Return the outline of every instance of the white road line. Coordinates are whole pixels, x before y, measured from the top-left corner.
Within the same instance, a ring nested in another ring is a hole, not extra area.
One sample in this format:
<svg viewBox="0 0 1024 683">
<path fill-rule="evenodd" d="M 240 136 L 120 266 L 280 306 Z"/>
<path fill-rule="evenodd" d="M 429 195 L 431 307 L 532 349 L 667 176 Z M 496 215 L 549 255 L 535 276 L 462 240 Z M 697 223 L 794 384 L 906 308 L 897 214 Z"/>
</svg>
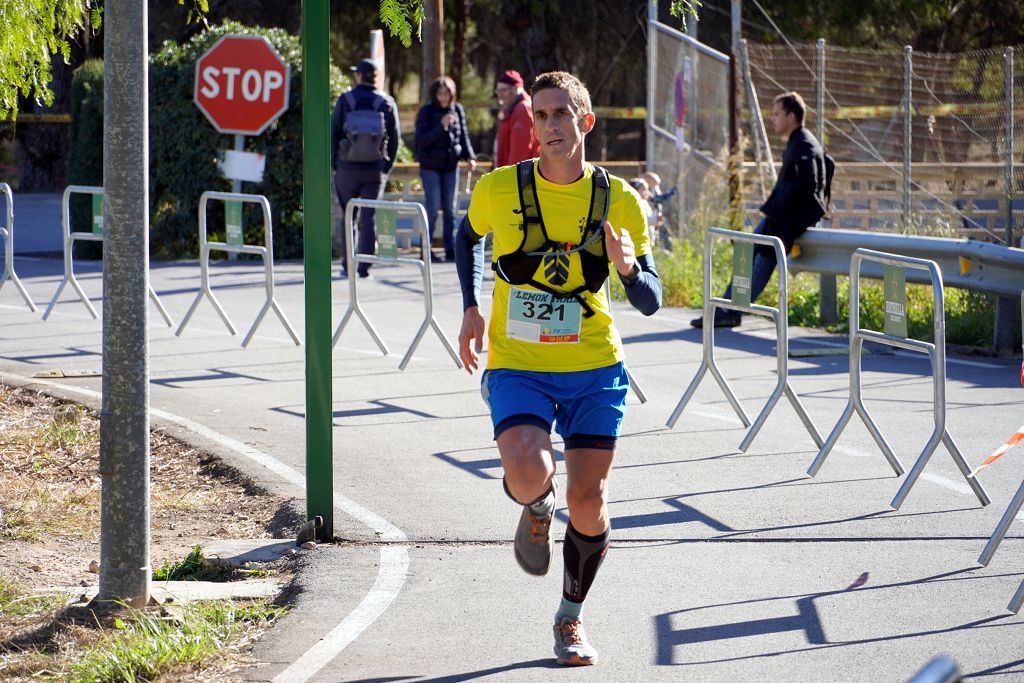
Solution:
<svg viewBox="0 0 1024 683">
<path fill-rule="evenodd" d="M 272 680 L 282 683 L 303 683 L 311 679 L 373 623 L 391 604 L 404 586 L 409 566 L 409 553 L 407 545 L 381 546 L 378 576 L 370 591 L 350 614 L 313 646 Z M 286 481 L 304 490 L 306 481 L 302 474 L 272 456 L 187 418 L 157 409 L 151 409 L 151 415 L 175 423 L 237 452 L 268 469 Z M 352 500 L 335 492 L 335 506 L 381 535 L 382 540 L 405 542 L 408 538 L 399 528 Z M 32 380 L 33 383 L 100 400 L 101 393 L 93 390 L 41 380 Z M 0 372 L 0 378 L 9 377 L 6 373 Z M 16 376 L 23 381 L 27 378 Z"/>
<path fill-rule="evenodd" d="M 920 474 L 920 478 L 947 489 L 972 496 L 976 495 L 967 484 L 957 481 L 949 479 L 940 475 L 924 472 Z"/>
</svg>

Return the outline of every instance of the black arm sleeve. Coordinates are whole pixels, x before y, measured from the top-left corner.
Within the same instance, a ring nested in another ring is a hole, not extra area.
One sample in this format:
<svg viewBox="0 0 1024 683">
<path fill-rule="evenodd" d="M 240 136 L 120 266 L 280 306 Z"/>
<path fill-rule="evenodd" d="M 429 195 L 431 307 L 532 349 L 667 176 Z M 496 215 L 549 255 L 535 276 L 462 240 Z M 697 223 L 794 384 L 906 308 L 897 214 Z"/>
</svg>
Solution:
<svg viewBox="0 0 1024 683">
<path fill-rule="evenodd" d="M 478 306 L 482 287 L 485 254 L 483 238 L 476 233 L 470 225 L 467 215 L 460 222 L 455 241 L 455 256 L 456 268 L 462 292 L 463 302 L 463 311 L 473 306 Z M 659 302 L 660 300 L 660 284 L 659 286 Z"/>
<path fill-rule="evenodd" d="M 646 316 L 652 315 L 662 307 L 662 288 L 659 275 L 656 270 L 652 254 L 646 254 L 635 257 L 640 271 L 631 277 L 619 276 L 624 286 L 627 297 L 631 305 Z"/>
</svg>

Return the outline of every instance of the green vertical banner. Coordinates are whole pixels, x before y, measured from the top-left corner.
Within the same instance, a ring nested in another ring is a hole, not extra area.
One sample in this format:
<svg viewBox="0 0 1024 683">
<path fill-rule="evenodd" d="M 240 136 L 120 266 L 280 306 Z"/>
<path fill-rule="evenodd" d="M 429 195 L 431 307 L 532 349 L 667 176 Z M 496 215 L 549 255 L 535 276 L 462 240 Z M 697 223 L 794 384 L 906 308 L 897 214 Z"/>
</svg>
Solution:
<svg viewBox="0 0 1024 683">
<path fill-rule="evenodd" d="M 733 259 L 733 273 L 731 293 L 731 301 L 739 306 L 751 306 L 751 280 L 753 253 L 754 244 L 749 242 L 734 242 Z"/>
<path fill-rule="evenodd" d="M 234 246 L 239 246 L 243 244 L 243 231 L 242 220 L 243 206 L 242 202 L 234 201 L 227 201 L 224 206 L 225 212 L 226 244 Z"/>
<path fill-rule="evenodd" d="M 92 232 L 97 235 L 103 235 L 103 194 L 92 194 Z"/>
<path fill-rule="evenodd" d="M 905 268 L 892 265 L 884 265 L 884 298 L 885 304 L 884 327 L 884 334 L 904 338 L 908 336 L 907 326 L 906 307 Z"/>
<path fill-rule="evenodd" d="M 377 255 L 382 257 L 396 258 L 398 255 L 397 244 L 397 211 L 394 209 L 377 209 L 375 212 L 377 240 Z"/>
</svg>

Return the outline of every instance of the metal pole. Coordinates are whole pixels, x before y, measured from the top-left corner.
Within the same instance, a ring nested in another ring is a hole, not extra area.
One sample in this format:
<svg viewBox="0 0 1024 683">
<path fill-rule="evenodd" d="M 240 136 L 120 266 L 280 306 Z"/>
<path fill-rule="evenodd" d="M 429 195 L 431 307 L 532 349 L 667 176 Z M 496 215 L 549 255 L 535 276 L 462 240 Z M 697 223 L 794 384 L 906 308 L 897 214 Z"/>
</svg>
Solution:
<svg viewBox="0 0 1024 683">
<path fill-rule="evenodd" d="M 655 124 L 655 103 L 657 40 L 657 32 L 654 25 L 657 21 L 657 0 L 648 0 L 647 42 L 647 93 L 646 110 L 647 127 L 645 133 L 646 161 L 645 165 L 648 170 L 652 170 L 655 162 L 654 143 L 655 139 L 653 128 Z"/>
<path fill-rule="evenodd" d="M 234 139 L 234 150 L 240 152 L 244 151 L 245 145 L 245 136 L 241 134 L 235 134 Z M 232 179 L 232 187 L 231 192 L 237 194 L 242 192 L 242 181 L 237 179 Z M 228 260 L 237 260 L 237 253 L 233 252 L 228 252 L 227 255 Z M 243 242 L 244 240 L 244 220 L 243 222 Z M 239 217 L 241 220 L 241 215 Z"/>
<path fill-rule="evenodd" d="M 819 317 L 823 325 L 829 325 L 838 323 L 837 283 L 835 275 L 821 274 L 819 278 Z M 826 40 L 820 37 L 817 41 L 817 77 L 816 81 L 817 109 L 816 126 L 818 139 L 824 149 L 825 143 L 825 78 Z"/>
<path fill-rule="evenodd" d="M 909 228 L 911 217 L 911 187 L 912 103 L 912 47 L 908 45 L 904 47 L 904 94 L 903 98 L 904 116 L 903 159 L 903 228 L 905 234 Z"/>
<path fill-rule="evenodd" d="M 1007 47 L 1004 52 L 1004 67 L 1005 113 L 1004 125 L 1005 167 L 1004 189 L 1005 195 L 1006 247 L 1014 247 L 1013 202 L 1013 181 L 1014 130 L 1013 47 Z M 1007 297 L 998 297 L 996 304 L 996 312 L 993 339 L 994 350 L 1000 353 L 1008 353 L 1012 351 L 1014 334 L 1015 300 Z"/>
<path fill-rule="evenodd" d="M 1005 143 L 1005 174 L 1006 226 L 1006 247 L 1014 247 L 1013 202 L 1013 190 L 1014 124 L 1014 47 L 1006 47 L 1004 54 L 1005 121 L 1004 137 Z"/>
<path fill-rule="evenodd" d="M 728 167 L 730 171 L 730 228 L 735 229 L 739 228 L 742 223 L 742 214 L 734 209 L 739 204 L 735 201 L 741 189 L 740 179 L 742 167 L 742 157 L 739 153 L 739 114 L 738 110 L 739 98 L 737 91 L 740 77 L 738 67 L 739 43 L 742 36 L 741 23 L 741 0 L 731 0 L 731 38 L 729 108 L 729 160 Z"/>
<path fill-rule="evenodd" d="M 333 414 L 331 336 L 331 221 L 330 210 L 331 184 L 330 165 L 329 36 L 330 0 L 302 0 L 303 107 L 304 243 L 306 373 L 306 473 L 307 517 L 311 520 L 322 516 L 323 524 L 316 529 L 317 540 L 333 539 Z"/>
<path fill-rule="evenodd" d="M 148 279 L 148 170 L 148 20 L 146 3 L 129 0 L 108 0 L 105 13 L 104 165 L 104 226 L 105 238 L 103 284 L 105 300 L 102 352 L 102 397 L 99 471 L 102 479 L 101 508 L 100 569 L 98 601 L 120 600 L 140 609 L 148 602 L 150 586 L 150 447 L 147 307 Z"/>
</svg>

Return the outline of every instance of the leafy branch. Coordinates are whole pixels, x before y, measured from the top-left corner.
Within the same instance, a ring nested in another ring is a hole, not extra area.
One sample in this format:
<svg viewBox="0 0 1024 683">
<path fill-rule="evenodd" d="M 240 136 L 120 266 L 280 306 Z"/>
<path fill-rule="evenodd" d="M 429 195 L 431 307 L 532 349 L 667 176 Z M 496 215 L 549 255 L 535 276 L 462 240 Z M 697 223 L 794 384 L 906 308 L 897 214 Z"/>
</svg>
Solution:
<svg viewBox="0 0 1024 683">
<path fill-rule="evenodd" d="M 399 39 L 405 47 L 410 47 L 412 43 L 412 29 L 415 25 L 417 41 L 422 39 L 421 28 L 424 15 L 423 0 L 380 0 L 380 18 L 382 22 L 388 29 L 391 35 Z"/>
</svg>

